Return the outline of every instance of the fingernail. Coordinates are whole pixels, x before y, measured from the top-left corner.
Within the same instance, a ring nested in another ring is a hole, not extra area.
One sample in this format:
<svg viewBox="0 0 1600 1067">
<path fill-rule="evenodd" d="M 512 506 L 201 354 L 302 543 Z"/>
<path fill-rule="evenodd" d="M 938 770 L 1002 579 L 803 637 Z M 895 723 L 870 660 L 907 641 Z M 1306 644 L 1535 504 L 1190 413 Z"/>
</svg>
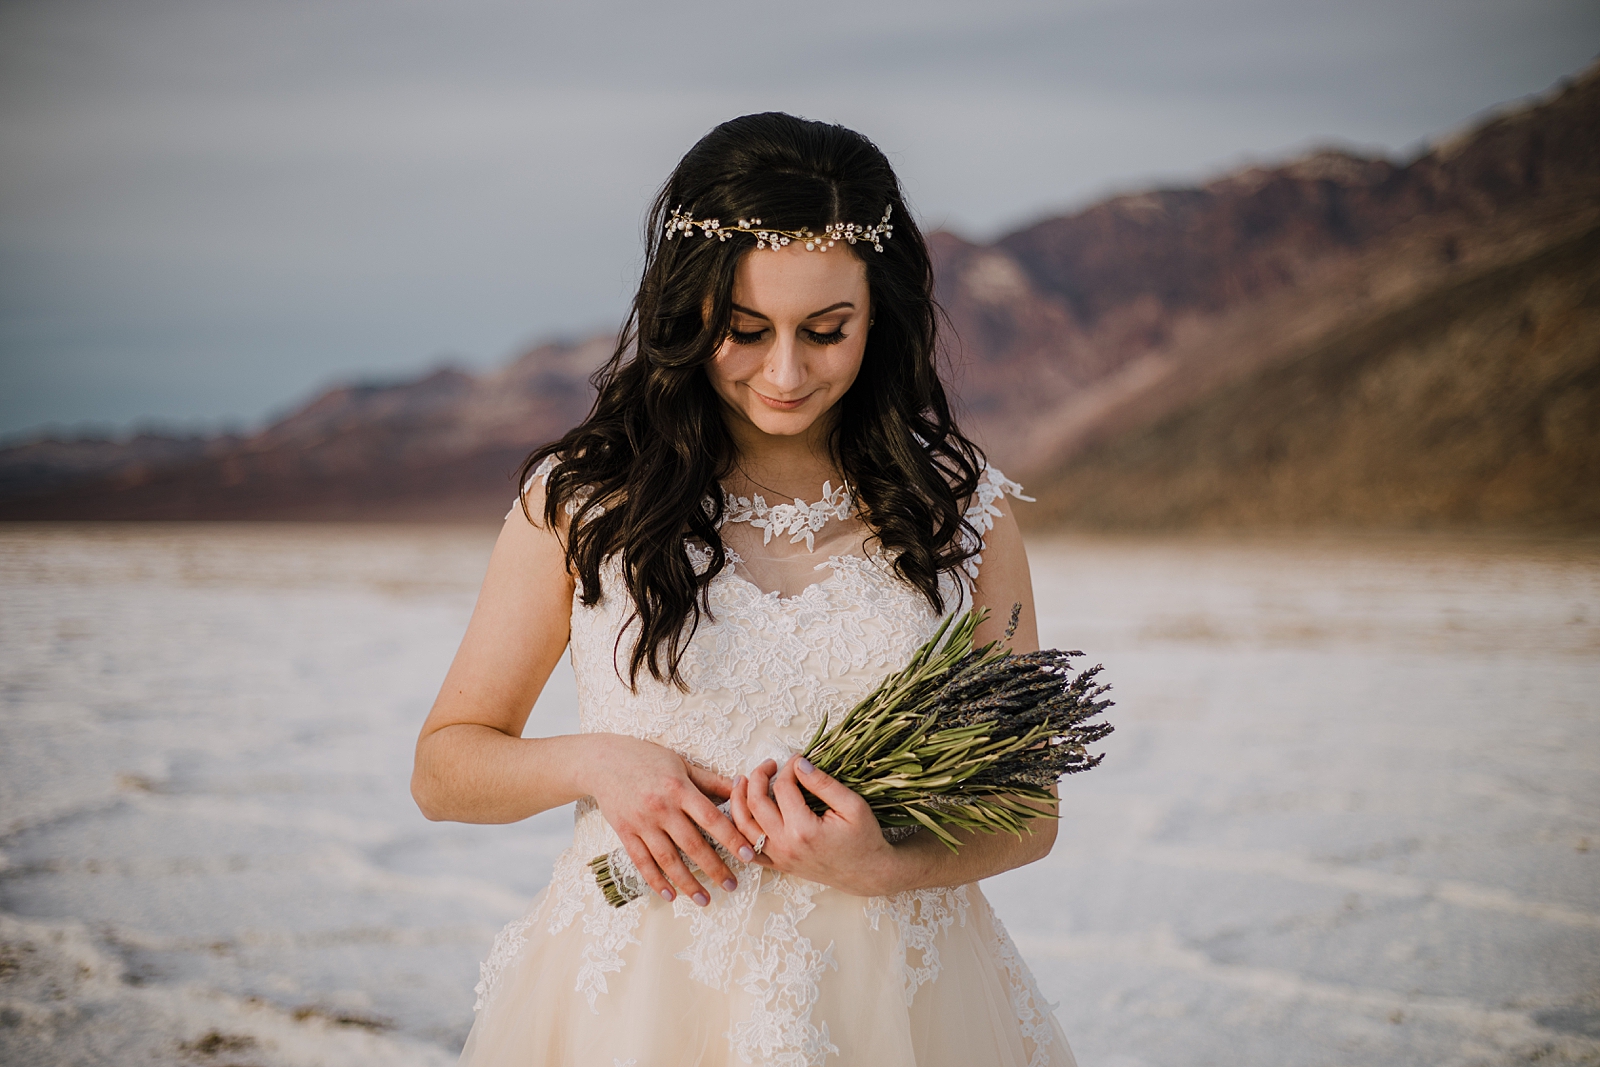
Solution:
<svg viewBox="0 0 1600 1067">
<path fill-rule="evenodd" d="M 670 888 L 664 888 L 660 890 L 660 894 L 666 901 L 670 902 L 674 900 L 675 895 Z"/>
<path fill-rule="evenodd" d="M 753 861 L 755 854 L 749 846 L 743 846 L 738 850 L 738 855 L 741 860 L 748 863 Z"/>
<path fill-rule="evenodd" d="M 815 769 L 811 762 L 801 755 L 796 760 L 796 767 L 801 773 L 808 774 L 812 773 Z"/>
<path fill-rule="evenodd" d="M 745 782 L 745 776 L 741 774 L 736 777 L 733 784 L 735 789 L 742 787 Z"/>
<path fill-rule="evenodd" d="M 722 885 L 726 892 L 734 892 L 737 888 L 737 882 L 734 878 L 725 879 Z"/>
<path fill-rule="evenodd" d="M 709 897 L 703 892 L 697 892 L 692 898 L 695 903 L 702 907 L 709 905 Z"/>
</svg>

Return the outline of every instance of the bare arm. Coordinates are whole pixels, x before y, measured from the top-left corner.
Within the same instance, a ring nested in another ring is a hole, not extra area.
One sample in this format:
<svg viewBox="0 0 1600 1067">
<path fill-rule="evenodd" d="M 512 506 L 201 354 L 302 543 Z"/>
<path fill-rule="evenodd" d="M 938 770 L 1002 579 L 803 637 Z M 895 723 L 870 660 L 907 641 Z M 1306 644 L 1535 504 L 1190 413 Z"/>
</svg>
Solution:
<svg viewBox="0 0 1600 1067">
<path fill-rule="evenodd" d="M 768 836 L 761 863 L 866 897 L 928 887 L 965 884 L 1030 863 L 1048 854 L 1057 836 L 1055 819 L 1035 819 L 1021 838 L 1005 833 L 957 832 L 963 846 L 955 854 L 930 834 L 919 833 L 897 846 L 885 842 L 864 800 L 832 778 L 795 759 L 779 767 L 770 760 L 734 784 L 734 823 L 749 837 Z M 1038 649 L 1037 627 L 1028 565 L 1021 535 L 1008 504 L 1000 502 L 1002 512 L 987 535 L 974 605 L 988 608 L 991 614 L 975 635 L 979 643 L 1002 637 L 1014 603 L 1022 606 L 1011 646 L 1021 653 Z M 820 817 L 809 812 L 801 787 L 830 804 L 830 810 Z"/>
<path fill-rule="evenodd" d="M 498 540 L 469 627 L 418 739 L 412 783 L 413 796 L 428 819 L 506 824 L 592 795 L 651 887 L 670 900 L 676 889 L 704 902 L 704 888 L 684 864 L 679 850 L 693 858 L 704 872 L 725 885 L 735 878 L 698 832 L 701 827 L 736 855 L 748 852 L 750 846 L 708 797 L 726 796 L 732 783 L 651 742 L 616 734 L 590 733 L 530 739 L 521 736 L 532 707 L 568 642 L 574 587 L 558 532 L 528 521 L 518 509 L 509 517 Z M 544 496 L 535 488 L 529 501 L 532 514 L 539 515 Z"/>
<path fill-rule="evenodd" d="M 514 822 L 589 794 L 574 772 L 586 762 L 582 736 L 523 740 L 521 734 L 532 708 L 567 644 L 574 582 L 565 567 L 561 542 L 552 530 L 529 523 L 518 509 L 509 516 L 497 541 L 469 626 L 419 737 L 412 783 L 413 796 L 428 819 L 484 823 Z"/>
</svg>

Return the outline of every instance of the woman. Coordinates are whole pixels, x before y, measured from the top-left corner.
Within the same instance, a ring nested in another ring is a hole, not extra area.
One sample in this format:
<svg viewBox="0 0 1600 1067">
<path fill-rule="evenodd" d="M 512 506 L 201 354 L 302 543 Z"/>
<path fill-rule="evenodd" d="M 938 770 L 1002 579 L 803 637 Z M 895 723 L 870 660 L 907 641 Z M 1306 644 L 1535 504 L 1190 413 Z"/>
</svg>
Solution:
<svg viewBox="0 0 1600 1067">
<path fill-rule="evenodd" d="M 654 204 L 643 281 L 588 420 L 529 458 L 521 502 L 506 519 L 470 626 L 418 743 L 413 793 L 428 818 L 507 823 L 576 801 L 576 838 L 528 915 L 504 930 L 487 963 L 463 1064 L 664 1067 L 735 1064 L 1060 1065 L 1074 1062 L 1061 1031 L 974 881 L 1045 856 L 1054 840 L 1054 821 L 1039 819 L 1028 836 L 973 834 L 955 854 L 925 833 L 890 845 L 860 797 L 795 756 L 824 716 L 841 714 L 926 640 L 944 615 L 980 603 L 1001 621 L 1022 604 L 1014 647 L 1037 648 L 1028 566 L 1004 493 L 1016 491 L 955 428 L 936 371 L 931 261 L 885 156 L 864 137 L 839 127 L 766 113 L 716 127 L 682 159 Z M 583 733 L 525 740 L 520 733 L 544 682 L 570 643 Z M 613 909 L 596 888 L 588 860 L 622 846 L 655 893 Z M 807 808 L 805 791 L 829 805 L 821 818 Z"/>
</svg>

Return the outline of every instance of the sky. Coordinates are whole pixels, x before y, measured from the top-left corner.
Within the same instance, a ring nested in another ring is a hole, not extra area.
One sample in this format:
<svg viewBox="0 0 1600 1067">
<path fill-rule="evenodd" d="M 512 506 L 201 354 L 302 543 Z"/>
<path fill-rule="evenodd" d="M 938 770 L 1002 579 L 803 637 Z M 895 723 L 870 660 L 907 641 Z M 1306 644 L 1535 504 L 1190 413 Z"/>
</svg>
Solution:
<svg viewBox="0 0 1600 1067">
<path fill-rule="evenodd" d="M 1590 0 L 990 0 L 742 2 L 409 0 L 0 0 L 0 440 L 154 427 L 187 432 L 255 428 L 333 382 L 396 380 L 441 364 L 493 368 L 543 340 L 615 329 L 638 277 L 643 211 L 679 156 L 712 125 L 739 114 L 775 109 L 846 124 L 874 138 L 895 164 L 920 222 L 983 241 L 1119 191 L 1195 183 L 1251 162 L 1274 162 L 1326 145 L 1405 159 L 1490 107 L 1543 91 L 1600 54 L 1600 5 Z"/>
</svg>

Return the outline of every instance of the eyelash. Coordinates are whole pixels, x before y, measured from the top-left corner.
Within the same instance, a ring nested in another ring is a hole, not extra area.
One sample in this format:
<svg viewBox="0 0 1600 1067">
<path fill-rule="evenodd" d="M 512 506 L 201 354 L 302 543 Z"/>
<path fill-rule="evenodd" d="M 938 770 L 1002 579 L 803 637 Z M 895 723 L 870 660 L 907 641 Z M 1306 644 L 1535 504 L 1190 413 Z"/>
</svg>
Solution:
<svg viewBox="0 0 1600 1067">
<path fill-rule="evenodd" d="M 848 337 L 840 329 L 826 334 L 807 330 L 803 332 L 811 343 L 819 345 L 832 345 L 840 343 Z M 736 345 L 749 345 L 758 343 L 767 331 L 765 329 L 751 332 L 730 331 L 729 337 Z"/>
</svg>

